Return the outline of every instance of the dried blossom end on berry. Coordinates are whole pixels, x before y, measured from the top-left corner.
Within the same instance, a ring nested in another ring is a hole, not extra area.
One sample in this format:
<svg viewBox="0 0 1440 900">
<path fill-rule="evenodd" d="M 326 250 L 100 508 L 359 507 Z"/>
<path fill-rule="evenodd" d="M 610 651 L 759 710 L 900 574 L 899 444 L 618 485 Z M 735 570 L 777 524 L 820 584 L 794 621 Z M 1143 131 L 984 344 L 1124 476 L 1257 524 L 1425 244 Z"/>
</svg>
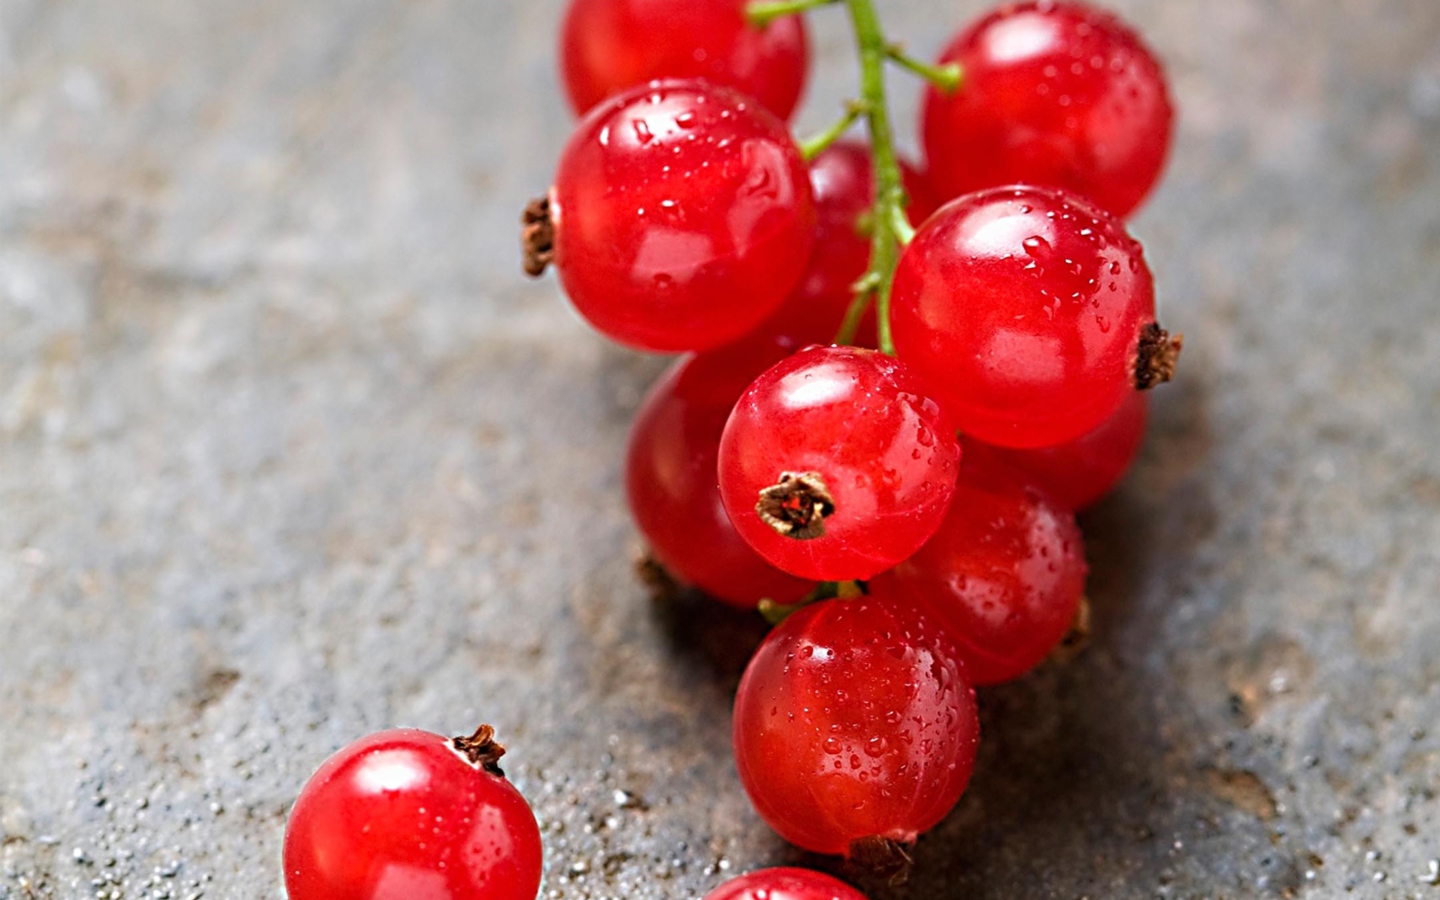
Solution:
<svg viewBox="0 0 1440 900">
<path fill-rule="evenodd" d="M 819 472 L 784 472 L 777 483 L 762 490 L 755 508 L 758 515 L 779 534 L 798 540 L 810 540 L 826 535 L 824 520 L 835 512 L 835 501 Z"/>
</svg>

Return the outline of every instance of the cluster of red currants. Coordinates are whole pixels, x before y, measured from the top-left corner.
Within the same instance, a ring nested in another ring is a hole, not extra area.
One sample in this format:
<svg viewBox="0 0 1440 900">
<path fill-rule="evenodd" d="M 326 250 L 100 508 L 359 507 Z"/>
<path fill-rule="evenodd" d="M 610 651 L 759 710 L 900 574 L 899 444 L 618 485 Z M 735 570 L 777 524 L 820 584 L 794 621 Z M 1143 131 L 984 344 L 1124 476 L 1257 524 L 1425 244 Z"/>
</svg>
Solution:
<svg viewBox="0 0 1440 900">
<path fill-rule="evenodd" d="M 652 389 L 635 421 L 626 459 L 626 491 L 639 528 L 667 573 L 723 601 L 781 619 L 750 661 L 736 699 L 733 746 L 742 783 L 763 819 L 796 846 L 880 866 L 907 859 L 906 848 L 953 809 L 971 776 L 979 733 L 973 687 L 1011 680 L 1041 663 L 1063 639 L 1080 613 L 1087 565 L 1074 513 L 1105 495 L 1126 472 L 1144 436 L 1147 389 L 1172 377 L 1181 344 L 1157 324 L 1151 271 L 1122 221 L 1154 187 L 1168 151 L 1173 117 L 1162 69 L 1133 31 L 1114 17 L 1073 1 L 1005 5 L 962 31 L 934 65 L 909 57 L 883 34 L 870 0 L 571 0 L 562 35 L 565 87 L 582 119 L 562 153 L 552 189 L 524 213 L 526 268 L 534 276 L 554 265 L 570 301 L 603 334 L 637 349 L 686 353 Z M 534 900 L 541 857 L 533 816 L 494 766 L 498 748 L 485 730 L 449 743 L 422 732 L 390 732 L 352 746 L 323 767 L 296 805 L 287 837 L 286 876 L 291 898 Z M 804 11 L 833 3 L 849 9 L 861 62 L 861 94 L 826 133 L 798 143 L 785 127 L 808 77 Z M 883 72 L 892 62 L 930 81 L 921 122 L 924 169 L 896 158 Z M 854 891 L 818 873 L 767 869 L 721 887 L 710 900 L 856 900 Z M 858 120 L 869 124 L 866 144 L 842 138 Z"/>
</svg>

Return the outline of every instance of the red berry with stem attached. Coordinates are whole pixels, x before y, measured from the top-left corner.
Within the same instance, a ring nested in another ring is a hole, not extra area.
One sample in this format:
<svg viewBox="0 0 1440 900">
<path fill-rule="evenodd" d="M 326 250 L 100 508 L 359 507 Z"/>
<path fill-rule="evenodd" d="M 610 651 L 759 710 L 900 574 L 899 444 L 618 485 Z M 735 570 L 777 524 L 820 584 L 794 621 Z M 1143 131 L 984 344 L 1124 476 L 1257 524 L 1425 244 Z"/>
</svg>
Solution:
<svg viewBox="0 0 1440 900">
<path fill-rule="evenodd" d="M 951 511 L 937 533 L 921 550 L 871 586 L 878 591 L 892 586 L 944 626 L 955 640 L 971 677 L 977 685 L 997 684 L 1018 677 L 1042 662 L 1066 636 L 1081 604 L 1087 570 L 1082 537 L 1072 515 L 1026 482 L 1023 476 L 992 457 L 977 459 L 967 456 L 961 470 Z"/>
<path fill-rule="evenodd" d="M 666 351 L 713 348 L 741 337 L 773 314 L 798 282 L 814 239 L 814 208 L 805 160 L 781 122 L 754 102 L 730 90 L 698 82 L 664 81 L 634 89 L 595 108 L 580 124 L 564 150 L 546 209 L 527 211 L 545 215 L 549 255 L 526 259 L 535 274 L 552 258 L 571 302 L 596 328 L 618 341 L 643 349 Z M 536 250 L 535 234 L 527 230 L 528 251 Z"/>
<path fill-rule="evenodd" d="M 749 23 L 745 16 L 745 0 L 572 0 L 561 28 L 562 78 L 575 112 L 584 113 L 605 98 L 657 78 L 696 78 L 733 88 L 755 98 L 782 119 L 788 119 L 800 98 L 808 73 L 808 50 L 805 23 L 801 16 L 784 16 L 760 28 Z"/>
<path fill-rule="evenodd" d="M 725 427 L 720 447 L 719 478 L 724 506 L 742 537 L 774 566 L 801 577 L 824 582 L 865 579 L 893 566 L 919 548 L 937 529 L 949 504 L 961 452 L 952 425 L 921 383 L 902 362 L 878 352 L 850 347 L 809 347 L 768 369 L 743 394 Z"/>
<path fill-rule="evenodd" d="M 349 745 L 327 760 L 307 783 L 290 814 L 284 841 L 285 886 L 290 900 L 534 900 L 541 882 L 542 854 L 537 822 L 525 800 L 500 772 L 495 762 L 505 750 L 493 741 L 493 731 L 485 725 L 473 737 L 450 739 L 410 728 L 381 732 Z"/>
<path fill-rule="evenodd" d="M 1135 32 L 1112 15 L 1078 3 L 1042 1 L 1005 5 L 962 33 L 943 53 L 940 61 L 960 63 L 964 74 L 961 89 L 948 95 L 933 87 L 926 93 L 922 131 L 932 184 L 945 197 L 1019 181 L 1058 187 L 1086 196 L 1115 215 L 1126 216 L 1145 198 L 1157 180 L 1169 151 L 1173 114 L 1163 70 Z"/>
<path fill-rule="evenodd" d="M 741 781 L 761 817 L 784 838 L 806 850 L 829 854 L 868 853 L 874 843 L 908 844 L 943 818 L 962 795 L 973 768 L 979 728 L 973 691 L 950 636 L 903 600 L 878 595 L 813 603 L 790 616 L 767 637 L 749 664 L 738 690 L 734 718 L 734 750 Z"/>
<path fill-rule="evenodd" d="M 967 460 L 993 455 L 1023 473 L 1028 481 L 1040 489 L 1064 509 L 1081 511 L 1101 499 L 1119 483 L 1133 463 L 1143 443 L 1148 417 L 1148 394 L 1135 392 L 1127 395 L 1118 410 L 1094 430 L 1077 439 L 1056 446 L 1026 450 L 996 447 L 972 440 L 962 440 Z"/>
<path fill-rule="evenodd" d="M 893 291 L 892 326 L 897 352 L 933 389 L 966 436 L 1006 447 L 1044 447 L 1077 439 L 1112 416 L 1130 392 L 1171 378 L 1181 343 L 1156 325 L 1153 284 L 1140 244 L 1129 237 L 1120 221 L 1077 197 L 1047 188 L 1017 186 L 977 192 L 947 204 L 924 224 L 899 260 Z"/>
<path fill-rule="evenodd" d="M 857 141 L 840 141 L 823 151 L 810 163 L 810 175 L 817 215 L 816 240 L 806 271 L 794 293 L 764 329 L 820 343 L 833 342 L 853 298 L 853 285 L 867 270 L 871 252 L 871 232 L 875 190 L 870 147 Z M 899 163 L 908 200 L 907 215 L 913 225 L 921 223 L 937 207 L 921 175 L 907 163 Z M 877 343 L 874 310 L 867 312 L 854 344 L 873 348 Z"/>
<path fill-rule="evenodd" d="M 733 605 L 753 609 L 762 597 L 786 604 L 804 596 L 814 585 L 779 571 L 758 555 L 738 534 L 722 504 L 716 475 L 721 434 L 735 402 L 758 374 L 793 351 L 794 344 L 784 339 L 760 337 L 678 360 L 650 390 L 632 426 L 626 458 L 626 489 L 633 516 L 656 558 L 673 576 Z"/>
<path fill-rule="evenodd" d="M 771 868 L 750 873 L 731 880 L 707 894 L 703 900 L 865 900 L 864 896 L 852 887 L 828 875 L 810 870 L 797 868 Z"/>
</svg>

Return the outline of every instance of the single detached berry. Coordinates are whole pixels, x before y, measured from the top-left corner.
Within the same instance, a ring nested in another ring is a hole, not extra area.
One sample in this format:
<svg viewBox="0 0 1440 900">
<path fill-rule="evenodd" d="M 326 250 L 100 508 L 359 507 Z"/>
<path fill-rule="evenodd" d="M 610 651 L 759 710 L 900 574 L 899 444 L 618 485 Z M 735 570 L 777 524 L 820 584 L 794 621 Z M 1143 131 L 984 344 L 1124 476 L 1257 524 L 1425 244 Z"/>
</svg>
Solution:
<svg viewBox="0 0 1440 900">
<path fill-rule="evenodd" d="M 950 636 L 909 603 L 877 594 L 861 598 L 821 601 L 792 614 L 766 638 L 750 663 L 739 687 L 734 716 L 734 751 L 742 783 L 761 817 L 785 839 L 812 852 L 875 858 L 881 848 L 907 845 L 946 816 L 962 795 L 973 769 L 979 729 L 973 690 Z"/>
<path fill-rule="evenodd" d="M 1065 637 L 1080 607 L 1087 571 L 1082 537 L 1072 515 L 1027 483 L 1022 476 L 991 457 L 965 457 L 950 513 L 936 535 L 916 554 L 881 579 L 893 579 L 894 586 L 949 631 L 958 647 L 970 676 L 977 685 L 995 684 L 1017 678 L 1043 661 Z"/>
<path fill-rule="evenodd" d="M 326 761 L 304 787 L 290 815 L 284 842 L 285 887 L 290 900 L 535 900 L 541 882 L 542 854 L 537 822 L 523 797 L 504 777 L 496 763 L 505 750 L 493 740 L 493 730 L 485 725 L 471 737 L 449 740 L 432 733 L 408 729 L 386 731 L 350 744 Z"/>
<path fill-rule="evenodd" d="M 716 475 L 721 434 L 735 402 L 757 375 L 795 350 L 793 343 L 777 338 L 756 337 L 677 361 L 650 390 L 632 426 L 626 458 L 626 489 L 632 513 L 655 558 L 671 575 L 733 605 L 753 609 L 762 597 L 788 604 L 807 594 L 814 585 L 779 571 L 757 554 L 738 534 L 722 504 Z"/>
<path fill-rule="evenodd" d="M 852 887 L 828 875 L 810 870 L 797 868 L 771 868 L 750 873 L 733 879 L 706 895 L 705 900 L 865 900 L 864 896 Z"/>
<path fill-rule="evenodd" d="M 526 270 L 537 275 L 552 260 L 571 302 L 598 329 L 617 341 L 642 349 L 669 351 L 712 348 L 746 335 L 776 311 L 799 280 L 813 244 L 815 216 L 807 167 L 785 126 L 770 112 L 734 91 L 698 82 L 662 81 L 634 89 L 594 108 L 580 123 L 563 152 L 550 197 L 526 210 Z"/>
<path fill-rule="evenodd" d="M 994 447 L 978 441 L 962 440 L 966 461 L 992 455 L 1025 474 L 1026 478 L 1062 508 L 1079 512 L 1106 496 L 1122 479 L 1133 463 L 1143 443 L 1148 417 L 1148 393 L 1133 392 L 1127 394 L 1119 409 L 1097 428 L 1075 440 L 1051 447 L 1026 450 Z"/>
<path fill-rule="evenodd" d="M 834 346 L 806 348 L 765 371 L 743 394 L 724 429 L 719 456 L 720 489 L 725 508 L 742 537 L 771 564 L 800 577 L 820 581 L 866 579 L 910 556 L 937 530 L 950 501 L 961 452 L 954 428 L 921 382 L 900 361 L 872 350 Z"/>
<path fill-rule="evenodd" d="M 1128 215 L 1149 193 L 1163 168 L 1171 139 L 1173 114 L 1162 67 L 1133 31 L 1114 16 L 1079 3 L 1041 1 L 1005 5 L 959 35 L 941 56 L 942 62 L 959 62 L 965 75 L 962 88 L 948 95 L 932 87 L 927 93 L 923 113 L 923 138 L 932 182 L 945 198 L 975 190 L 1019 182 L 1059 187 L 1081 195 L 1118 216 Z"/>
<path fill-rule="evenodd" d="M 875 188 L 870 147 L 857 141 L 840 141 L 823 151 L 811 162 L 810 175 L 817 215 L 816 240 L 807 268 L 797 289 L 765 330 L 787 334 L 810 342 L 827 343 L 833 341 L 854 296 L 853 285 L 866 272 L 870 259 L 873 209 Z M 909 203 L 906 212 L 912 224 L 917 226 L 937 207 L 922 176 L 911 166 L 901 161 L 900 168 Z M 874 348 L 877 341 L 873 308 L 866 316 L 854 344 Z"/>
<path fill-rule="evenodd" d="M 897 352 L 934 390 L 946 410 L 966 436 L 1005 447 L 1044 447 L 1075 440 L 1113 416 L 1128 394 L 1171 378 L 1181 344 L 1156 324 L 1153 283 L 1140 246 L 1117 219 L 1080 199 L 1048 188 L 1021 186 L 980 191 L 946 205 L 926 222 L 900 257 L 893 290 L 892 325 Z"/>
<path fill-rule="evenodd" d="M 745 18 L 745 0 L 571 0 L 561 29 L 562 78 L 574 110 L 582 114 L 607 97 L 658 78 L 696 78 L 733 88 L 756 99 L 782 119 L 788 119 L 801 96 L 808 73 L 807 33 L 802 16 L 785 16 L 759 28 Z"/>
</svg>

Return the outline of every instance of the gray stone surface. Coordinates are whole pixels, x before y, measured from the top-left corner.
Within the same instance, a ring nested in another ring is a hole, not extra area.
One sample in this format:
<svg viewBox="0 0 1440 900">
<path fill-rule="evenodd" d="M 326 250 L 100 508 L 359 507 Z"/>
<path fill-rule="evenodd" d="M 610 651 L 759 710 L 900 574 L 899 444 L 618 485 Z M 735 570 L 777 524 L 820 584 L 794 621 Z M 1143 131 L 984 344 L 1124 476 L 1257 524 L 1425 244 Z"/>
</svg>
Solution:
<svg viewBox="0 0 1440 900">
<path fill-rule="evenodd" d="M 0 898 L 279 898 L 278 851 L 286 807 L 314 765 L 352 737 L 400 723 L 453 732 L 493 720 L 514 748 L 511 769 L 546 824 L 549 898 L 697 898 L 728 873 L 798 858 L 751 814 L 729 759 L 727 702 L 759 627 L 692 598 L 655 606 L 630 571 L 635 542 L 619 489 L 620 454 L 629 414 L 661 363 L 606 346 L 567 311 L 552 281 L 529 285 L 516 274 L 515 213 L 542 186 L 569 121 L 554 84 L 552 34 L 561 3 L 510 0 L 0 0 Z M 952 818 L 920 844 L 913 887 L 877 898 L 1440 898 L 1426 877 L 1440 857 L 1440 77 L 1440 5 L 1431 0 L 1129 0 L 1119 4 L 1169 60 L 1184 119 L 1165 186 L 1137 222 L 1162 284 L 1166 320 L 1189 336 L 1182 380 L 1160 394 L 1153 438 L 1127 487 L 1087 518 L 1098 634 L 1086 656 L 982 696 L 986 737 L 974 787 Z M 819 79 L 803 121 L 818 125 L 853 83 L 842 18 L 818 14 Z M 927 53 L 977 4 L 884 0 L 891 28 Z"/>
</svg>

